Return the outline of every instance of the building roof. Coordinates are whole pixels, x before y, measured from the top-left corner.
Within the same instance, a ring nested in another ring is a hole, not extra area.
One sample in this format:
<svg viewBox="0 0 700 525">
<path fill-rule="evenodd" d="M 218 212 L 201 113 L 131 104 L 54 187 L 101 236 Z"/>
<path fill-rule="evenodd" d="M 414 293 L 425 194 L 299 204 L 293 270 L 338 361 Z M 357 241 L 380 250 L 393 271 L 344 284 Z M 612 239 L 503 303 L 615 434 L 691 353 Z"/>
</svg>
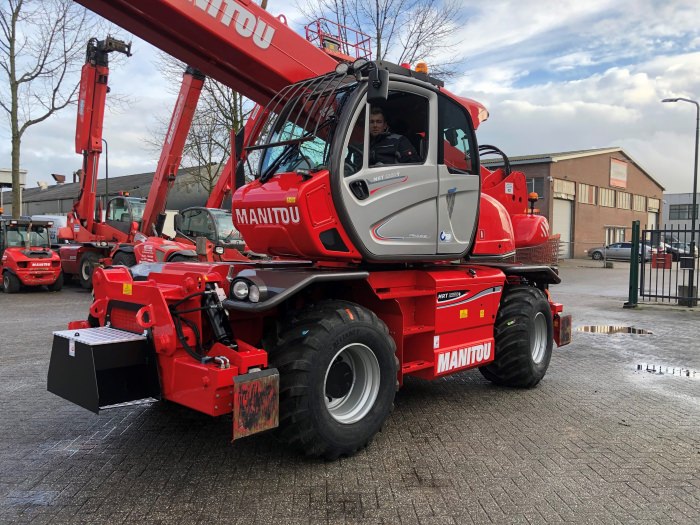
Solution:
<svg viewBox="0 0 700 525">
<path fill-rule="evenodd" d="M 546 163 L 551 163 L 598 155 L 613 153 L 620 153 L 628 159 L 653 182 L 662 190 L 666 189 L 643 168 L 627 153 L 620 147 L 613 147 L 611 148 L 603 148 L 550 153 L 545 153 L 521 156 L 508 157 L 511 165 L 541 164 Z M 486 166 L 499 166 L 503 164 L 503 160 L 499 157 L 489 159 L 484 159 L 480 162 Z"/>
<path fill-rule="evenodd" d="M 40 202 L 73 199 L 77 198 L 80 190 L 80 182 L 75 183 L 57 184 L 45 188 L 35 187 L 22 189 L 22 202 Z M 121 192 L 130 192 L 132 196 L 147 197 L 154 176 L 154 172 L 143 173 L 109 178 L 108 183 L 110 196 L 117 195 Z M 181 179 L 191 179 L 191 175 L 198 171 L 199 167 L 181 168 L 177 175 L 179 181 L 185 182 Z M 107 179 L 98 179 L 96 192 L 98 196 L 106 194 Z M 12 191 L 3 192 L 3 202 L 11 204 L 12 198 Z"/>
</svg>

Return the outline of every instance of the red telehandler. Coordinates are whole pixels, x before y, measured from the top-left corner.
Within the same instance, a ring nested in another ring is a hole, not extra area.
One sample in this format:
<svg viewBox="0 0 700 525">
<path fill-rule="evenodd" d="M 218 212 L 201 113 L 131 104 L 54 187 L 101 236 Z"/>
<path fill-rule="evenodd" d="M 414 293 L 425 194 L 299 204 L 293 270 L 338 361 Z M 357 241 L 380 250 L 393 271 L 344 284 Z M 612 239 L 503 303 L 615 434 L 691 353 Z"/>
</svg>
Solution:
<svg viewBox="0 0 700 525">
<path fill-rule="evenodd" d="M 430 380 L 476 367 L 488 381 L 511 387 L 534 388 L 546 374 L 554 346 L 571 342 L 571 318 L 551 296 L 549 286 L 560 282 L 553 260 L 535 260 L 552 248 L 547 220 L 533 212 L 535 197 L 528 194 L 524 174 L 504 168 L 492 172 L 481 165 L 475 130 L 487 115 L 482 105 L 450 93 L 438 79 L 393 64 L 360 60 L 288 85 L 270 87 L 274 65 L 264 50 L 288 50 L 249 4 L 232 0 L 83 2 L 86 6 L 225 82 L 229 51 L 251 41 L 261 49 L 249 56 L 248 70 L 260 75 L 246 80 L 251 91 L 270 92 L 260 139 L 250 150 L 260 152 L 255 180 L 238 188 L 233 195 L 234 223 L 253 251 L 276 256 L 273 260 L 224 263 L 157 263 L 95 270 L 94 299 L 86 319 L 71 322 L 67 331 L 55 332 L 48 378 L 48 390 L 95 412 L 108 405 L 149 397 L 169 400 L 213 416 L 233 415 L 233 439 L 277 427 L 280 439 L 308 455 L 329 458 L 350 455 L 368 444 L 389 417 L 395 396 L 407 375 Z M 377 163 L 368 115 L 379 105 L 393 127 L 413 143 L 409 162 L 399 153 L 396 163 Z M 181 35 L 198 35 L 196 47 L 183 40 Z M 517 263 L 526 251 L 533 261 Z"/>
<path fill-rule="evenodd" d="M 102 147 L 102 129 L 109 74 L 108 59 L 110 53 L 117 52 L 130 56 L 131 46 L 119 40 L 109 37 L 104 40 L 91 39 L 88 43 L 86 58 L 81 77 L 76 134 L 76 151 L 83 154 L 83 166 L 80 192 L 67 219 L 67 225 L 59 230 L 59 239 L 72 242 L 59 248 L 64 274 L 77 275 L 83 287 L 90 288 L 92 272 L 99 262 L 115 254 L 115 264 L 124 264 L 133 251 L 121 248 L 131 246 L 139 232 L 150 234 L 160 213 L 164 211 L 168 188 L 174 179 L 173 170 L 177 170 L 184 143 L 205 77 L 193 68 L 186 70 L 156 173 L 147 199 L 125 196 L 114 197 L 108 201 L 103 219 L 101 205 L 96 207 L 97 170 Z M 179 260 L 196 260 L 196 254 L 190 245 L 162 240 L 154 251 L 152 260 L 166 261 Z"/>
</svg>

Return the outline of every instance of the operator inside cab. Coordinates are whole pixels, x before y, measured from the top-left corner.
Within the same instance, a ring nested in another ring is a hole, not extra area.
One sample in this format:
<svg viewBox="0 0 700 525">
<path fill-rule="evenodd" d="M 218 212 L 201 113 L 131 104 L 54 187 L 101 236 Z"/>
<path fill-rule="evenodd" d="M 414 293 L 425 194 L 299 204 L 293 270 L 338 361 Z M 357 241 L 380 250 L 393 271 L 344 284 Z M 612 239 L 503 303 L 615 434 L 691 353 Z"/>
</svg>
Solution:
<svg viewBox="0 0 700 525">
<path fill-rule="evenodd" d="M 369 127 L 370 140 L 369 155 L 369 165 L 405 163 L 411 163 L 421 161 L 415 149 L 411 143 L 405 136 L 395 133 L 390 132 L 383 110 L 380 107 L 374 106 L 370 108 Z"/>
</svg>

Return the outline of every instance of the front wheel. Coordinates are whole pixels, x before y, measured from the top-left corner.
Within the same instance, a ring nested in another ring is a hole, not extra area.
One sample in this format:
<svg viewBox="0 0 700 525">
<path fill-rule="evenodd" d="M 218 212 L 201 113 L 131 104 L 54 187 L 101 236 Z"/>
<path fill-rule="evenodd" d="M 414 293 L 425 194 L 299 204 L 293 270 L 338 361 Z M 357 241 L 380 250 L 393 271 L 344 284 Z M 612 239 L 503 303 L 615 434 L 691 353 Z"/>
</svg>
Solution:
<svg viewBox="0 0 700 525">
<path fill-rule="evenodd" d="M 598 261 L 603 259 L 603 255 L 601 252 L 597 251 L 592 253 L 592 259 Z"/>
<path fill-rule="evenodd" d="M 480 368 L 482 375 L 489 380 L 500 385 L 525 388 L 534 387 L 545 375 L 551 358 L 553 338 L 552 313 L 548 302 L 543 292 L 531 286 L 515 286 L 504 291 L 494 327 L 495 341 L 495 358 L 493 362 Z"/>
<path fill-rule="evenodd" d="M 181 254 L 178 254 L 173 256 L 167 261 L 170 262 L 198 262 L 198 258 L 193 256 L 189 256 Z"/>
<path fill-rule="evenodd" d="M 367 445 L 384 424 L 391 411 L 397 386 L 398 361 L 395 354 L 396 348 L 385 324 L 370 311 L 356 304 L 343 301 L 327 301 L 309 307 L 290 322 L 281 334 L 279 345 L 271 354 L 271 365 L 277 368 L 280 374 L 279 438 L 308 455 L 330 459 L 351 455 Z"/>
<path fill-rule="evenodd" d="M 124 266 L 129 267 L 135 266 L 137 262 L 135 254 L 126 252 L 119 252 L 112 258 L 112 266 L 116 266 L 120 265 Z"/>
</svg>

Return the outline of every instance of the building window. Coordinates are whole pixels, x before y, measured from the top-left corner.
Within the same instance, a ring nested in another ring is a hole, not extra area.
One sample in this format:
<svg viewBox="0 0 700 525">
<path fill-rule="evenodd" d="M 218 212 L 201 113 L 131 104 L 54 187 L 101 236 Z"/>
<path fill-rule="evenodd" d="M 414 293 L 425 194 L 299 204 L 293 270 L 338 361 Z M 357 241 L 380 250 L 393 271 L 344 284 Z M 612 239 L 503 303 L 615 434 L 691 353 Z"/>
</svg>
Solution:
<svg viewBox="0 0 700 525">
<path fill-rule="evenodd" d="M 660 199 L 650 198 L 648 200 L 648 211 L 653 212 L 658 212 L 660 208 Z"/>
<path fill-rule="evenodd" d="M 595 186 L 579 183 L 578 203 L 587 204 L 596 204 L 596 188 Z"/>
<path fill-rule="evenodd" d="M 644 196 L 640 195 L 634 195 L 633 198 L 633 209 L 636 211 L 644 212 L 646 209 L 646 199 Z"/>
<path fill-rule="evenodd" d="M 672 204 L 669 208 L 669 220 L 692 220 L 691 214 L 692 204 Z M 698 206 L 696 205 L 695 211 L 695 215 L 697 219 Z"/>
<path fill-rule="evenodd" d="M 545 187 L 545 179 L 542 177 L 538 177 L 536 178 L 529 178 L 526 180 L 527 184 L 528 192 L 536 192 L 541 199 L 544 196 L 545 192 L 544 185 Z"/>
<path fill-rule="evenodd" d="M 575 183 L 572 181 L 563 180 L 559 179 L 554 179 L 553 196 L 556 198 L 571 200 L 574 200 L 575 196 Z"/>
<path fill-rule="evenodd" d="M 630 193 L 618 191 L 617 194 L 617 207 L 621 209 L 631 209 L 631 195 Z"/>
<path fill-rule="evenodd" d="M 606 188 L 599 188 L 599 205 L 605 207 L 615 207 L 615 190 L 610 189 Z"/>
</svg>

